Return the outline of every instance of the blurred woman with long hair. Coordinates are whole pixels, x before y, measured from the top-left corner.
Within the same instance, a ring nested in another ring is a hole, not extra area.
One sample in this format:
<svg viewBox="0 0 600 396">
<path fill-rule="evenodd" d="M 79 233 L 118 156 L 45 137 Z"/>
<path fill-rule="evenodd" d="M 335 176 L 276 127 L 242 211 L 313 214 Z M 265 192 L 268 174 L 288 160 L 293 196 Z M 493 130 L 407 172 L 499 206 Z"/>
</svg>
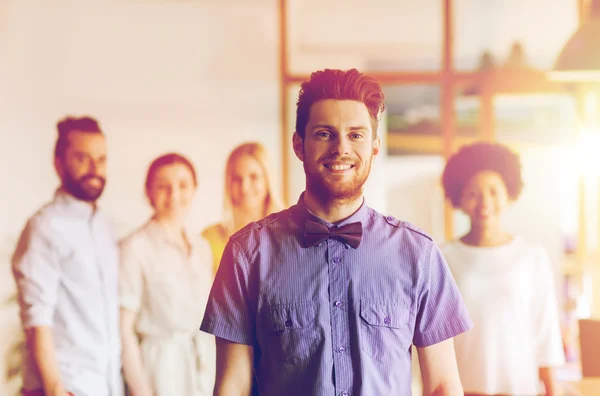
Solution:
<svg viewBox="0 0 600 396">
<path fill-rule="evenodd" d="M 195 195 L 197 184 L 196 173 L 190 161 L 179 154 L 171 153 L 159 157 L 152 162 L 147 173 L 145 188 L 147 197 L 155 212 L 149 221 L 122 241 L 121 251 L 122 257 L 120 279 L 121 331 L 123 347 L 123 369 L 128 389 L 133 396 L 169 396 L 173 395 L 206 396 L 213 394 L 215 370 L 215 353 L 214 338 L 198 330 L 213 279 L 210 249 L 207 243 L 199 237 L 192 239 L 184 228 L 184 221 Z"/>
<path fill-rule="evenodd" d="M 224 213 L 222 221 L 203 230 L 202 235 L 210 244 L 213 256 L 213 264 L 215 273 L 218 267 L 223 251 L 230 235 L 237 231 L 250 222 L 257 221 L 270 214 L 283 209 L 281 200 L 273 185 L 273 180 L 270 170 L 270 160 L 264 146 L 256 142 L 246 142 L 233 149 L 228 158 L 225 172 Z"/>
</svg>

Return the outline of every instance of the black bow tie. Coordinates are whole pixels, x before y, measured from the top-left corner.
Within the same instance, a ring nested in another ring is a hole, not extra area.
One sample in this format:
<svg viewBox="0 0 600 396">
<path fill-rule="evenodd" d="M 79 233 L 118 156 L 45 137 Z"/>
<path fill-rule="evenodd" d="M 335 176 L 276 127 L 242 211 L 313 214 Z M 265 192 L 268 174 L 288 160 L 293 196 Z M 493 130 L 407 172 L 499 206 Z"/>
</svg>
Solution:
<svg viewBox="0 0 600 396">
<path fill-rule="evenodd" d="M 354 222 L 340 227 L 334 226 L 330 228 L 319 222 L 308 220 L 305 225 L 304 237 L 306 246 L 309 247 L 319 244 L 329 238 L 335 239 L 347 244 L 356 249 L 360 245 L 362 234 L 362 224 L 359 222 Z"/>
</svg>

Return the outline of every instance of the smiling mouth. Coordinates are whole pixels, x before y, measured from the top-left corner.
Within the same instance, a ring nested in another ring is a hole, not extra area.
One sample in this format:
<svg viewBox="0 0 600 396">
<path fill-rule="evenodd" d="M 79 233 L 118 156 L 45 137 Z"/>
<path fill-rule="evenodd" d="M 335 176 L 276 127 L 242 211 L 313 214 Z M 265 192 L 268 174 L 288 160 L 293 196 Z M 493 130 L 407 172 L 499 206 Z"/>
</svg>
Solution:
<svg viewBox="0 0 600 396">
<path fill-rule="evenodd" d="M 354 165 L 348 164 L 323 164 L 325 165 L 323 166 L 332 171 L 346 171 L 354 167 Z"/>
<path fill-rule="evenodd" d="M 93 186 L 100 186 L 103 184 L 103 180 L 98 178 L 89 178 L 84 180 L 84 183 L 87 183 Z"/>
</svg>

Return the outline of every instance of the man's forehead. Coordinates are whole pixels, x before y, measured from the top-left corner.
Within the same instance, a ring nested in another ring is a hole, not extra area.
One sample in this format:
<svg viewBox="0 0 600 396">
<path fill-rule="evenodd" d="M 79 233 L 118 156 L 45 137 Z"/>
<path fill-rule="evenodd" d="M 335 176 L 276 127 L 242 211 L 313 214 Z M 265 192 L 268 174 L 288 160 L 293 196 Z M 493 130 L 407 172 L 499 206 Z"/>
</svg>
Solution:
<svg viewBox="0 0 600 396">
<path fill-rule="evenodd" d="M 87 153 L 88 152 L 104 152 L 106 149 L 106 144 L 104 135 L 97 132 L 90 132 L 75 130 L 68 134 L 67 139 L 68 143 L 66 149 L 73 152 Z"/>
<path fill-rule="evenodd" d="M 321 108 L 332 108 L 337 107 L 339 108 L 344 107 L 356 109 L 364 109 L 368 114 L 368 109 L 366 105 L 362 102 L 358 100 L 346 99 L 338 99 L 327 98 L 321 99 L 316 101 L 312 104 L 311 109 L 316 107 Z"/>
<path fill-rule="evenodd" d="M 78 130 L 73 130 L 67 135 L 67 139 L 70 144 L 81 144 L 86 143 L 103 144 L 105 139 L 103 133 Z"/>
<path fill-rule="evenodd" d="M 323 99 L 312 104 L 309 115 L 309 124 L 315 124 L 326 123 L 331 120 L 345 121 L 357 124 L 356 127 L 364 126 L 365 127 L 370 127 L 371 121 L 369 111 L 365 104 L 359 101 L 351 100 Z"/>
<path fill-rule="evenodd" d="M 103 133 L 96 131 L 89 131 L 77 129 L 73 129 L 75 130 L 70 131 L 67 136 L 70 138 L 91 138 L 95 137 L 104 138 L 104 137 Z"/>
</svg>

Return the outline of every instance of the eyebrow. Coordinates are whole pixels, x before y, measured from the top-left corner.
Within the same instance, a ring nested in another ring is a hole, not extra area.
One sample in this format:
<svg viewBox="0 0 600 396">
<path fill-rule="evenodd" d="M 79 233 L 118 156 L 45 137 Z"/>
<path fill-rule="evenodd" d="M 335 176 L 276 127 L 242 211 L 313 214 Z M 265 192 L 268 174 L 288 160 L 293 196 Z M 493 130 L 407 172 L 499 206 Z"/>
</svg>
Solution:
<svg viewBox="0 0 600 396">
<path fill-rule="evenodd" d="M 310 129 L 313 130 L 320 128 L 336 131 L 338 129 L 333 126 L 326 124 L 316 124 Z M 368 130 L 368 126 L 356 126 L 352 127 L 349 127 L 350 131 L 364 131 Z"/>
<path fill-rule="evenodd" d="M 79 155 L 87 157 L 93 157 L 90 154 L 84 151 L 75 151 L 73 152 L 75 155 Z M 108 155 L 104 154 L 100 156 L 99 159 L 106 159 Z"/>
</svg>

